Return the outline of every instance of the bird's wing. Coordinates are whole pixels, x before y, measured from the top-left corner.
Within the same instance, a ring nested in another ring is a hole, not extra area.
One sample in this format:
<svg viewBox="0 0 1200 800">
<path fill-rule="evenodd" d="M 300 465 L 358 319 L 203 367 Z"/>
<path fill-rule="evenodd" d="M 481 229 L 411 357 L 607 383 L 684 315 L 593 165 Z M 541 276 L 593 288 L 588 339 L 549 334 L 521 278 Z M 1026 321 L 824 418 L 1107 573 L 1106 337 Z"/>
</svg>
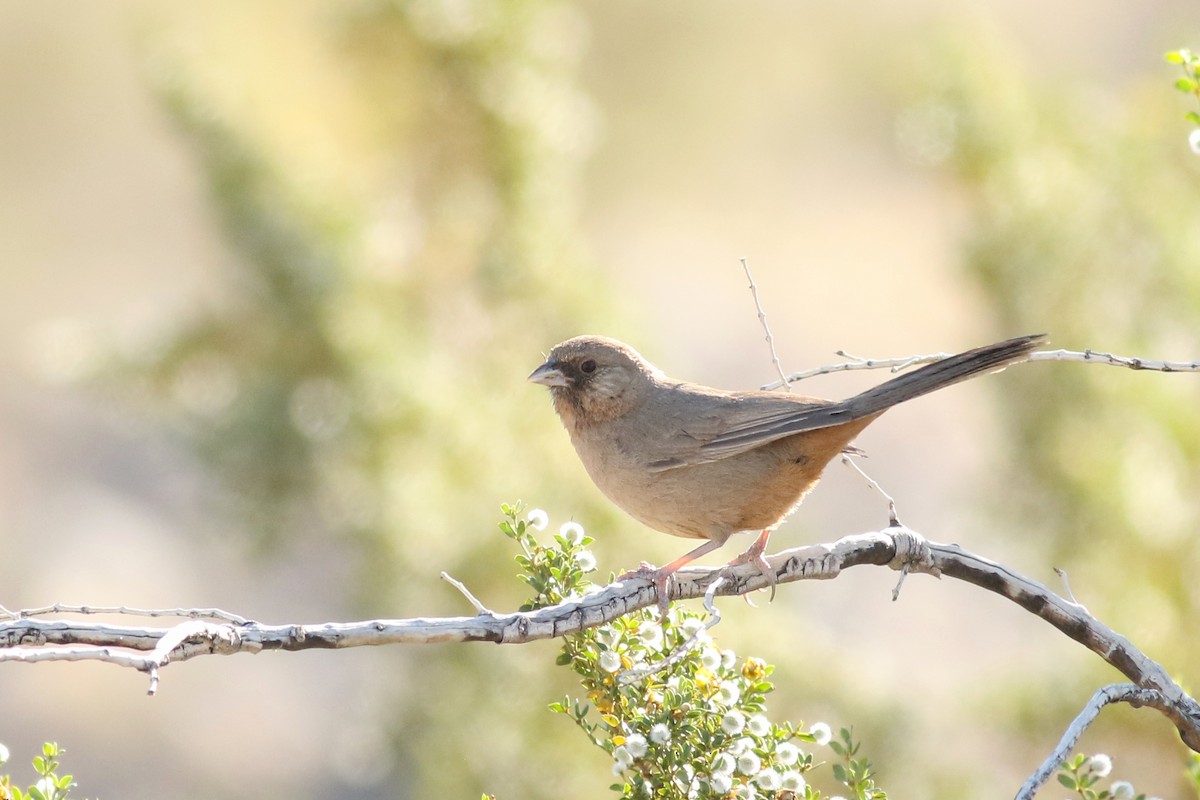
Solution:
<svg viewBox="0 0 1200 800">
<path fill-rule="evenodd" d="M 672 387 L 677 394 L 673 406 L 679 410 L 671 424 L 660 430 L 653 460 L 646 465 L 654 472 L 724 459 L 802 431 L 832 426 L 848 420 L 848 412 L 842 404 L 803 396 L 769 392 L 718 393 L 699 386 L 682 384 Z"/>
</svg>

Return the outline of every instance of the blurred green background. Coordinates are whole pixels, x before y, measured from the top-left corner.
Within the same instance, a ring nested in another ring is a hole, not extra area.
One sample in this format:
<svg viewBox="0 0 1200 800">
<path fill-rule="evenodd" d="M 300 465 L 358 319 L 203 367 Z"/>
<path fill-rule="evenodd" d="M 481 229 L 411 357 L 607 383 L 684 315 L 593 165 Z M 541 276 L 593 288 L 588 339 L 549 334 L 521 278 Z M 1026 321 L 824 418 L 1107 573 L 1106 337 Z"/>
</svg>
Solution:
<svg viewBox="0 0 1200 800">
<path fill-rule="evenodd" d="M 750 259 L 786 369 L 832 362 L 837 348 L 870 357 L 961 349 L 1005 336 L 1048 330 L 1055 346 L 1179 360 L 1200 358 L 1200 161 L 1187 150 L 1186 104 L 1161 53 L 1200 40 L 1195 1 L 887 4 L 516 2 L 21 3 L 3 0 L 0 14 L 0 602 L 10 609 L 61 602 L 221 608 L 272 623 L 470 613 L 437 573 L 450 571 L 494 609 L 515 608 L 522 596 L 506 541 L 494 530 L 500 502 L 521 498 L 589 528 L 603 573 L 677 557 L 688 544 L 644 530 L 612 509 L 586 479 L 541 389 L 523 381 L 551 344 L 582 331 L 625 338 L 675 377 L 744 388 L 772 379 L 771 364 L 737 258 Z M 202 659 L 165 671 L 159 697 L 146 699 L 144 676 L 101 665 L 7 666 L 0 678 L 0 738 L 22 762 L 43 739 L 58 739 L 86 797 L 603 797 L 610 764 L 546 704 L 572 687 L 549 642 L 520 647 L 444 646 Z M 905 522 L 935 540 L 956 542 L 1057 587 L 1051 567 L 1066 568 L 1078 599 L 1190 684 L 1197 659 L 1200 383 L 1196 378 L 1042 362 L 899 407 L 860 438 L 871 474 L 896 496 Z M 891 604 L 892 572 L 859 569 L 830 582 L 786 587 L 773 605 L 727 602 L 719 642 L 778 664 L 772 717 L 854 726 L 886 787 L 904 797 L 983 798 L 1014 792 L 1097 686 L 1120 678 L 1071 641 L 978 589 L 916 577 Z M 1184 748 L 1157 713 L 1113 708 L 1083 742 L 1145 791 L 1177 797 Z M 882 526 L 886 511 L 854 475 L 838 467 L 773 541 L 780 548 Z M 812 381 L 802 391 L 836 397 L 882 379 L 862 373 Z"/>
</svg>

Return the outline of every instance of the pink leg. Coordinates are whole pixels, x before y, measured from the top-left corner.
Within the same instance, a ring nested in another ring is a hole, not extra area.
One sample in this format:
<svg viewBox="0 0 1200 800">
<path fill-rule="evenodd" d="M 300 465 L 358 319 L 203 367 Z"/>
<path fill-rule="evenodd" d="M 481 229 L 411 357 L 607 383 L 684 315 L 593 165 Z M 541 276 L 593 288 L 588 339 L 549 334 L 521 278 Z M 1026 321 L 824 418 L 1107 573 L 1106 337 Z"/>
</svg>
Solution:
<svg viewBox="0 0 1200 800">
<path fill-rule="evenodd" d="M 656 587 L 658 598 L 658 605 L 661 615 L 665 619 L 668 612 L 670 602 L 668 589 L 670 576 L 683 567 L 706 554 L 722 546 L 723 542 L 710 540 L 666 565 L 656 569 L 644 562 L 639 569 L 629 573 L 621 574 L 620 579 L 631 577 L 642 577 L 651 579 Z"/>
<path fill-rule="evenodd" d="M 775 596 L 777 576 L 763 556 L 771 533 L 771 529 L 765 529 L 760 535 L 756 541 L 742 554 L 730 562 L 730 566 L 745 563 L 751 563 L 756 566 L 767 581 L 771 589 L 771 593 L 769 602 L 773 600 Z"/>
</svg>

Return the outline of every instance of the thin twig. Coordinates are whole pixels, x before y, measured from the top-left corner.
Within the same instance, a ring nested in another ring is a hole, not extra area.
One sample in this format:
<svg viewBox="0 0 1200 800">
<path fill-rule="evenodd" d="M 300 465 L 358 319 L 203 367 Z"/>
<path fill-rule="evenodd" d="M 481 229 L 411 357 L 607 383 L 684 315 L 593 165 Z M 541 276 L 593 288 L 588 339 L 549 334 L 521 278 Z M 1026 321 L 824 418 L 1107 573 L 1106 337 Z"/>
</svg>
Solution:
<svg viewBox="0 0 1200 800">
<path fill-rule="evenodd" d="M 896 504 L 893 497 L 884 490 L 879 483 L 869 476 L 858 463 L 854 461 L 850 454 L 843 453 L 841 457 L 842 463 L 851 468 L 859 474 L 871 489 L 880 494 L 887 501 L 890 527 L 901 527 L 898 515 Z"/>
<path fill-rule="evenodd" d="M 708 630 L 721 622 L 721 614 L 715 604 L 716 593 L 718 589 L 724 581 L 724 577 L 718 577 L 708 588 L 705 593 L 703 599 L 703 605 L 710 615 L 710 619 L 705 625 L 704 629 Z"/>
<path fill-rule="evenodd" d="M 1200 361 L 1179 362 L 1128 357 L 1089 349 L 1082 351 L 1060 350 L 1037 351 L 1029 355 L 1027 361 L 1056 361 L 1103 364 L 1137 370 L 1161 371 L 1166 373 L 1183 372 L 1200 372 Z M 853 357 L 840 350 L 837 354 L 852 360 L 791 373 L 783 378 L 790 383 L 817 376 L 853 370 L 887 369 L 897 372 L 912 366 L 939 361 L 952 355 L 947 353 L 937 353 L 903 357 L 874 359 Z M 762 385 L 763 390 L 779 389 L 781 380 Z"/>
<path fill-rule="evenodd" d="M 892 536 L 895 546 L 895 554 L 889 566 L 901 573 L 892 593 L 893 602 L 897 601 L 906 578 L 911 573 L 915 572 L 940 576 L 940 570 L 934 560 L 930 545 L 922 535 L 898 522 L 894 522 L 887 530 Z"/>
<path fill-rule="evenodd" d="M 748 281 L 760 323 L 765 333 L 765 339 L 768 344 L 773 364 L 782 380 L 774 384 L 774 388 L 782 387 L 791 392 L 790 385 L 775 348 L 773 337 L 769 328 L 765 311 L 760 302 L 756 284 L 750 272 L 747 259 L 743 257 L 740 261 Z"/>
<path fill-rule="evenodd" d="M 122 606 L 99 606 L 56 603 L 50 606 L 20 610 L 15 612 L 0 608 L 0 612 L 13 619 L 18 619 L 61 614 L 98 615 L 121 615 L 153 617 L 175 617 L 191 619 L 210 619 L 239 625 L 247 624 L 251 621 L 236 614 L 213 608 L 204 608 L 188 609 L 183 608 L 151 609 Z"/>
<path fill-rule="evenodd" d="M 721 621 L 721 615 L 715 604 L 715 597 L 717 590 L 724 582 L 724 578 L 719 576 L 709 586 L 704 595 L 704 605 L 710 615 L 710 619 L 702 627 L 696 628 L 688 639 L 677 647 L 663 659 L 625 670 L 617 676 L 619 683 L 626 684 L 641 680 L 653 674 L 660 673 L 681 660 L 700 643 L 703 634 Z"/>
<path fill-rule="evenodd" d="M 1200 372 L 1200 361 L 1177 362 L 1121 356 L 1105 352 L 1087 349 L 1083 351 L 1056 350 L 1034 352 L 1029 357 L 1030 362 L 1044 360 L 1107 364 L 1137 370 L 1145 370 L 1165 372 Z"/>
<path fill-rule="evenodd" d="M 867 474 L 865 470 L 853 459 L 850 453 L 843 452 L 841 459 L 842 463 L 852 469 L 867 483 L 868 487 L 882 496 L 888 504 L 889 528 L 908 530 L 899 520 L 895 501 L 893 497 L 885 491 L 879 483 Z M 910 570 L 910 563 L 903 562 L 900 569 L 901 574 L 892 593 L 892 601 L 897 601 L 901 590 Z"/>
<path fill-rule="evenodd" d="M 1054 567 L 1053 570 L 1057 576 L 1061 579 L 1065 595 L 1071 602 L 1083 607 L 1077 600 L 1072 591 L 1070 586 L 1067 571 L 1058 567 Z"/>
<path fill-rule="evenodd" d="M 885 368 L 897 372 L 910 366 L 938 361 L 951 356 L 947 353 L 936 353 L 926 355 L 879 359 L 850 357 L 852 360 L 809 369 L 788 374 L 784 378 L 789 384 L 817 376 L 847 371 L 880 369 Z M 775 381 L 759 387 L 763 390 L 772 390 L 780 387 L 782 381 Z M 848 357 L 844 351 L 838 351 L 838 355 Z"/>
<path fill-rule="evenodd" d="M 453 578 L 447 572 L 443 571 L 440 574 L 441 579 L 447 582 L 457 589 L 466 598 L 479 614 L 494 615 L 492 611 L 483 605 L 466 587 L 463 583 Z"/>
</svg>

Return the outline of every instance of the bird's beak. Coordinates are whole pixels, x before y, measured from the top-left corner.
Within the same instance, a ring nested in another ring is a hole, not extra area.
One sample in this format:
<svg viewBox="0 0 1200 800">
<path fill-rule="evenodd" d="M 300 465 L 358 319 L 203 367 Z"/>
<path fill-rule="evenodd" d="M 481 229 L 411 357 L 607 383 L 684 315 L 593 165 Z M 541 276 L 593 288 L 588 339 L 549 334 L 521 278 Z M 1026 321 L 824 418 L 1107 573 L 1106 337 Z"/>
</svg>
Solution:
<svg viewBox="0 0 1200 800">
<path fill-rule="evenodd" d="M 536 369 L 528 376 L 527 380 L 539 384 L 549 387 L 565 387 L 569 385 L 569 381 L 559 367 L 558 362 L 554 359 L 550 359 Z"/>
</svg>

